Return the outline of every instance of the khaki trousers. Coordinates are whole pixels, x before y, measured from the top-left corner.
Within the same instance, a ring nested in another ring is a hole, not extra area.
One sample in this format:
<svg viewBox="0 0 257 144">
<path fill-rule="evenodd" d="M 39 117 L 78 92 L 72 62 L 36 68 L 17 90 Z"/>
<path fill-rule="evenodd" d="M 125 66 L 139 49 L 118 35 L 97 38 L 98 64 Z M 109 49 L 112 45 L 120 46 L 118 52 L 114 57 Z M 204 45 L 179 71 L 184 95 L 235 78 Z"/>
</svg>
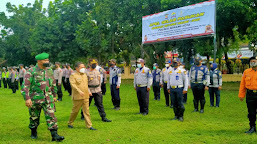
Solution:
<svg viewBox="0 0 257 144">
<path fill-rule="evenodd" d="M 80 111 L 81 107 L 82 107 L 84 113 L 85 123 L 87 128 L 93 127 L 92 126 L 89 110 L 89 99 L 85 99 L 83 100 L 73 100 L 73 106 L 71 114 L 69 120 L 68 124 L 71 125 L 73 125 L 73 123 L 77 116 L 79 111 Z"/>
</svg>

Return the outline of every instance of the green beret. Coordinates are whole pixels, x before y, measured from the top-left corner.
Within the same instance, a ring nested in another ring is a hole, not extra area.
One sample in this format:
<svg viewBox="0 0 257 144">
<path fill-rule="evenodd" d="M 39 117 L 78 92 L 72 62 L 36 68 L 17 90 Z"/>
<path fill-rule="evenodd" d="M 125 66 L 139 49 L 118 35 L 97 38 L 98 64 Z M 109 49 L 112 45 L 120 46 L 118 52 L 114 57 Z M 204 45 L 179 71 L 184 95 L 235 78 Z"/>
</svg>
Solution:
<svg viewBox="0 0 257 144">
<path fill-rule="evenodd" d="M 49 54 L 45 53 L 42 53 L 35 56 L 36 61 L 37 60 L 41 60 L 48 59 L 49 58 Z"/>
</svg>

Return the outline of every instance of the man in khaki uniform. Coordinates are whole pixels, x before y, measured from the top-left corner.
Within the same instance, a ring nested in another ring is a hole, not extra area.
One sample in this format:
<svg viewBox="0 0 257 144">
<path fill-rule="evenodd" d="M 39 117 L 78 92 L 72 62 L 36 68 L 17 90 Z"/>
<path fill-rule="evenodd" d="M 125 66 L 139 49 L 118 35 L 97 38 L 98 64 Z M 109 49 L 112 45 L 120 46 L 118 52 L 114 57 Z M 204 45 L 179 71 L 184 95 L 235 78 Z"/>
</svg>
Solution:
<svg viewBox="0 0 257 144">
<path fill-rule="evenodd" d="M 99 113 L 101 117 L 103 122 L 110 122 L 112 121 L 106 118 L 106 113 L 105 113 L 103 104 L 101 88 L 101 79 L 100 72 L 97 70 L 96 69 L 97 62 L 94 58 L 93 60 L 90 60 L 90 69 L 86 71 L 86 73 L 88 77 L 88 84 L 89 90 L 92 94 L 92 95 L 89 100 L 89 105 L 90 105 L 93 98 L 94 98 L 95 103 L 97 107 Z"/>
<path fill-rule="evenodd" d="M 93 95 L 91 94 L 93 93 L 89 92 L 88 85 L 88 80 L 87 75 L 83 72 L 85 72 L 85 66 L 83 63 L 79 62 L 75 64 L 76 70 L 76 72 L 71 75 L 70 78 L 70 82 L 72 89 L 72 94 L 73 106 L 71 114 L 69 119 L 68 126 L 69 128 L 73 128 L 73 123 L 76 118 L 79 111 L 81 107 L 83 108 L 86 126 L 88 128 L 91 130 L 97 130 L 93 128 L 92 125 L 90 117 L 89 108 L 89 97 Z"/>
<path fill-rule="evenodd" d="M 62 101 L 62 98 L 63 94 L 61 89 L 62 85 L 61 87 L 62 82 L 62 78 L 63 72 L 61 68 L 60 67 L 60 63 L 59 62 L 55 62 L 56 69 L 54 71 L 54 79 L 56 80 L 57 88 L 58 92 L 57 90 L 58 100 L 58 101 Z"/>
</svg>

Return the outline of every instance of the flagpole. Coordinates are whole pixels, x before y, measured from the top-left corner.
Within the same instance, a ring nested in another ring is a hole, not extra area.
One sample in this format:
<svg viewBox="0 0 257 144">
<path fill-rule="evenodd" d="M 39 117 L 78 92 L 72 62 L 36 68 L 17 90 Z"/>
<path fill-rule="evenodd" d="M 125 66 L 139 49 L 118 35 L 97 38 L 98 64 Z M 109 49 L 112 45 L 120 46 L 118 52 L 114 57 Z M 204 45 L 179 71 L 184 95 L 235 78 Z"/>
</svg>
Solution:
<svg viewBox="0 0 257 144">
<path fill-rule="evenodd" d="M 215 0 L 215 10 L 214 23 L 214 41 L 213 39 L 214 45 L 214 58 L 213 63 L 216 63 L 216 59 L 217 47 L 216 32 L 216 22 L 217 8 L 217 4 L 218 0 Z"/>
</svg>

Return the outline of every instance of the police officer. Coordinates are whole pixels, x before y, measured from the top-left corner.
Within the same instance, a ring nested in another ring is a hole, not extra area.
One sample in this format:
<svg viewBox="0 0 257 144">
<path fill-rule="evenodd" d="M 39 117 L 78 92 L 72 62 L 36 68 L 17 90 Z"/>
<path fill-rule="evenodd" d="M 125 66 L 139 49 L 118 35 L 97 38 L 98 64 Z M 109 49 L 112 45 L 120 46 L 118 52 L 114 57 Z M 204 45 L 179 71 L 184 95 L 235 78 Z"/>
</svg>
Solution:
<svg viewBox="0 0 257 144">
<path fill-rule="evenodd" d="M 15 87 L 17 91 L 19 88 L 19 81 L 18 83 L 19 79 L 19 73 L 17 69 L 19 68 L 15 66 L 14 68 L 15 74 Z"/>
<path fill-rule="evenodd" d="M 160 100 L 160 87 L 161 83 L 160 85 L 161 77 L 161 70 L 159 69 L 159 65 L 156 63 L 153 64 L 153 69 L 152 73 L 153 77 L 153 87 L 152 85 L 154 94 L 154 100 Z"/>
<path fill-rule="evenodd" d="M 101 86 L 102 94 L 105 95 L 106 93 L 106 88 L 107 76 L 105 68 L 104 70 L 104 65 L 102 65 L 101 68 L 103 72 L 103 76 L 101 82 Z"/>
<path fill-rule="evenodd" d="M 243 74 L 242 79 L 240 84 L 239 95 L 238 95 L 241 101 L 243 101 L 246 96 L 246 100 L 248 111 L 248 115 L 250 128 L 249 131 L 244 132 L 249 134 L 257 132 L 256 131 L 256 123 L 255 125 L 256 120 L 257 102 L 257 80 L 256 82 L 257 76 L 257 57 L 255 56 L 254 56 L 249 59 L 250 66 L 251 68 L 245 70 Z"/>
<path fill-rule="evenodd" d="M 11 85 L 10 89 L 11 88 L 13 93 L 16 93 L 16 81 L 15 74 L 16 76 L 14 69 L 16 67 L 11 67 L 10 70 L 10 78 L 9 76 L 10 80 L 10 87 Z"/>
<path fill-rule="evenodd" d="M 55 62 L 54 79 L 55 78 L 57 86 L 58 91 L 57 92 L 58 97 L 58 101 L 62 101 L 62 98 L 63 94 L 61 89 L 62 85 L 61 87 L 62 82 L 62 78 L 63 72 L 61 68 L 60 67 L 60 63 L 59 62 Z"/>
<path fill-rule="evenodd" d="M 101 91 L 101 79 L 100 72 L 96 70 L 97 62 L 95 59 L 93 59 L 89 61 L 90 65 L 90 69 L 86 71 L 87 77 L 88 75 L 88 80 L 89 94 L 91 94 L 89 101 L 89 106 L 94 98 L 94 100 L 96 105 L 99 113 L 101 117 L 103 122 L 110 122 L 112 121 L 106 118 L 106 114 L 104 110 L 103 102 L 102 98 L 103 99 Z"/>
<path fill-rule="evenodd" d="M 170 98 L 167 87 L 168 78 L 169 74 L 168 74 L 171 69 L 172 69 L 171 66 L 171 60 L 169 60 L 165 62 L 165 68 L 162 69 L 161 77 L 161 81 L 160 84 L 161 82 L 161 87 L 165 88 L 164 89 L 164 92 L 166 104 L 167 108 L 169 105 L 169 96 Z M 170 104 L 171 109 L 173 107 L 172 102 L 171 100 L 171 106 Z"/>
<path fill-rule="evenodd" d="M 3 67 L 2 78 L 4 86 L 4 88 L 7 88 L 8 83 L 7 85 L 8 81 L 8 77 L 9 75 L 8 70 L 7 72 L 5 67 Z"/>
<path fill-rule="evenodd" d="M 116 65 L 116 61 L 115 59 L 111 59 L 110 61 L 109 59 L 109 66 L 110 66 L 109 70 L 110 78 L 109 77 L 110 87 L 111 91 L 112 101 L 114 108 L 114 109 L 119 110 L 120 110 L 120 90 L 119 92 L 121 81 L 121 71 Z"/>
<path fill-rule="evenodd" d="M 134 89 L 136 90 L 137 94 L 138 101 L 140 108 L 140 114 L 147 115 L 149 112 L 149 108 L 148 110 L 149 104 L 149 94 L 150 88 L 152 84 L 153 79 L 152 78 L 151 70 L 145 66 L 145 63 L 143 59 L 141 58 L 140 57 L 137 61 L 137 68 L 134 74 Z"/>
<path fill-rule="evenodd" d="M 2 70 L 0 68 L 0 89 L 2 86 Z"/>
<path fill-rule="evenodd" d="M 209 91 L 210 99 L 210 104 L 212 108 L 214 105 L 214 93 L 216 97 L 216 107 L 219 107 L 220 99 L 220 91 L 222 87 L 222 77 L 221 70 L 220 72 L 217 68 L 217 64 L 216 63 L 212 63 L 214 64 L 211 64 L 210 77 Z"/>
<path fill-rule="evenodd" d="M 69 94 L 70 97 L 72 93 L 72 90 L 71 85 L 69 80 L 70 76 L 73 72 L 73 69 L 71 69 L 70 64 L 67 64 L 66 78 L 65 81 L 66 79 L 66 84 L 67 90 Z"/>
<path fill-rule="evenodd" d="M 200 100 L 200 106 L 201 108 L 200 113 L 204 113 L 205 99 L 205 95 L 204 97 L 205 90 L 208 90 L 209 83 L 210 79 L 209 75 L 209 71 L 207 67 L 202 65 L 202 61 L 200 57 L 196 57 L 194 61 L 195 65 L 194 65 L 191 67 L 189 77 L 191 86 L 190 84 L 189 88 L 192 88 L 194 98 L 193 103 L 194 101 L 194 108 L 195 108 L 193 112 L 198 112 L 198 108 L 199 102 Z"/>
<path fill-rule="evenodd" d="M 19 76 L 20 86 L 22 86 L 22 85 L 26 71 L 24 68 L 24 66 L 25 65 L 21 64 L 18 66 L 20 67 L 19 72 Z"/>
<path fill-rule="evenodd" d="M 11 80 L 12 69 L 11 71 L 12 67 L 8 67 L 8 74 L 7 81 L 9 90 L 10 89 L 12 89 Z"/>
<path fill-rule="evenodd" d="M 173 68 L 170 70 L 169 74 L 167 87 L 168 91 L 170 94 L 173 104 L 173 108 L 175 116 L 173 119 L 174 120 L 178 120 L 182 122 L 183 120 L 183 116 L 185 109 L 183 102 L 183 94 L 187 93 L 188 85 L 188 79 L 187 74 L 185 69 L 179 67 L 180 58 L 174 58 L 172 64 Z"/>
<path fill-rule="evenodd" d="M 66 92 L 67 88 L 67 83 L 66 78 L 67 68 L 66 64 L 63 64 L 62 73 L 63 71 L 62 78 L 62 83 L 65 90 Z"/>
</svg>

